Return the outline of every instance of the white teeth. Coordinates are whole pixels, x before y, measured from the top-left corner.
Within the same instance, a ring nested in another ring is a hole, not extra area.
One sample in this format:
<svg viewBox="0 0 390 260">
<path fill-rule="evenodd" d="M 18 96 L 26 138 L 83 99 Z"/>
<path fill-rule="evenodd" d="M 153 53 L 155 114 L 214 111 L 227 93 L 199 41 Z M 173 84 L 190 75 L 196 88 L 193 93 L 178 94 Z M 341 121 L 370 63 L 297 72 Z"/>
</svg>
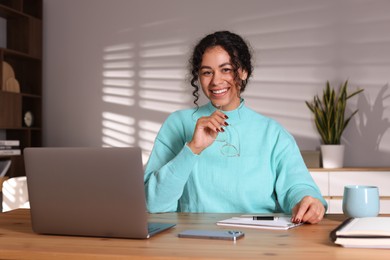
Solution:
<svg viewBox="0 0 390 260">
<path fill-rule="evenodd" d="M 215 94 L 219 94 L 223 93 L 227 91 L 227 89 L 222 89 L 218 90 L 213 90 L 212 92 Z"/>
</svg>

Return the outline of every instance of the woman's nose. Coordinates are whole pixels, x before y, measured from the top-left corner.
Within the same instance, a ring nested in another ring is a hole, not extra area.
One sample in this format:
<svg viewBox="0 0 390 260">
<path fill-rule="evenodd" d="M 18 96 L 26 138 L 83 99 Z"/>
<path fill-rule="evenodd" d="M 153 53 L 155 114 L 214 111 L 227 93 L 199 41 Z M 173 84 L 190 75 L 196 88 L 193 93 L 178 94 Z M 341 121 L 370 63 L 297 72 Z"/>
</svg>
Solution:
<svg viewBox="0 0 390 260">
<path fill-rule="evenodd" d="M 221 73 L 217 72 L 216 71 L 213 75 L 212 79 L 212 83 L 213 85 L 217 85 L 221 83 L 222 81 L 222 77 Z"/>
</svg>

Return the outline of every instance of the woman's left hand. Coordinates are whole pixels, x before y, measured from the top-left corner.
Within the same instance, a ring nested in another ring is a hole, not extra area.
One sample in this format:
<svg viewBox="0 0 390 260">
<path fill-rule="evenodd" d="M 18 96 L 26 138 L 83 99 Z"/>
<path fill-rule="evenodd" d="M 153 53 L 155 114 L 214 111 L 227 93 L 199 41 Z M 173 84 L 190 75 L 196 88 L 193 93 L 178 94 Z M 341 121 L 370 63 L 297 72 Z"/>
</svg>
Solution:
<svg viewBox="0 0 390 260">
<path fill-rule="evenodd" d="M 310 196 L 305 196 L 300 202 L 296 204 L 292 210 L 292 222 L 296 223 L 305 222 L 313 224 L 315 224 L 321 221 L 322 220 L 325 213 L 325 208 L 321 201 L 317 199 Z"/>
</svg>

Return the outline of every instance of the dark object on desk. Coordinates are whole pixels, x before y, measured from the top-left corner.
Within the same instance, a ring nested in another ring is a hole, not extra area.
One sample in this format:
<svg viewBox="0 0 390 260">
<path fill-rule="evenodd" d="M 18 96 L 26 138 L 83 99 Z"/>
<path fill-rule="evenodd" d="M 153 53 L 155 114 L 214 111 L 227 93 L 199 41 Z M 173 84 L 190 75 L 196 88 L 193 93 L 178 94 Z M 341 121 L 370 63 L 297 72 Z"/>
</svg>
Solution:
<svg viewBox="0 0 390 260">
<path fill-rule="evenodd" d="M 272 216 L 253 216 L 252 219 L 255 220 L 267 220 L 271 221 L 278 220 L 278 217 Z"/>
<path fill-rule="evenodd" d="M 364 218 L 350 218 L 346 220 L 335 229 L 331 231 L 330 235 L 330 239 L 336 244 L 340 245 L 344 247 L 357 248 L 390 248 L 390 217 L 366 217 Z"/>
<path fill-rule="evenodd" d="M 147 214 L 143 178 L 143 168 L 140 148 L 25 148 L 24 153 L 29 197 L 33 230 L 38 233 L 50 234 L 107 237 L 132 238 L 148 238 L 152 235 L 175 225 L 174 224 L 154 223 L 152 231 L 148 231 Z"/>
<path fill-rule="evenodd" d="M 202 238 L 211 239 L 228 240 L 235 241 L 245 236 L 244 232 L 240 231 L 230 230 L 186 230 L 181 232 L 177 235 L 181 238 Z"/>
</svg>

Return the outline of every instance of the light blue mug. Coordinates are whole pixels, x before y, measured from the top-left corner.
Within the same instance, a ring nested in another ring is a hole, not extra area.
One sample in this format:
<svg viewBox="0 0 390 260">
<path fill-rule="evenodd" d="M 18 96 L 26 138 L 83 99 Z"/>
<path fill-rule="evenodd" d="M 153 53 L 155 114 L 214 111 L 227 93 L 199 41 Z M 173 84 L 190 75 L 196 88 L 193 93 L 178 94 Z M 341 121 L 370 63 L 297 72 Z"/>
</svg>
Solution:
<svg viewBox="0 0 390 260">
<path fill-rule="evenodd" d="M 354 185 L 344 186 L 344 192 L 343 201 L 342 205 L 344 214 L 350 217 L 358 218 L 367 217 L 373 217 L 378 216 L 380 207 L 379 192 L 378 187 L 374 186 Z"/>
</svg>

